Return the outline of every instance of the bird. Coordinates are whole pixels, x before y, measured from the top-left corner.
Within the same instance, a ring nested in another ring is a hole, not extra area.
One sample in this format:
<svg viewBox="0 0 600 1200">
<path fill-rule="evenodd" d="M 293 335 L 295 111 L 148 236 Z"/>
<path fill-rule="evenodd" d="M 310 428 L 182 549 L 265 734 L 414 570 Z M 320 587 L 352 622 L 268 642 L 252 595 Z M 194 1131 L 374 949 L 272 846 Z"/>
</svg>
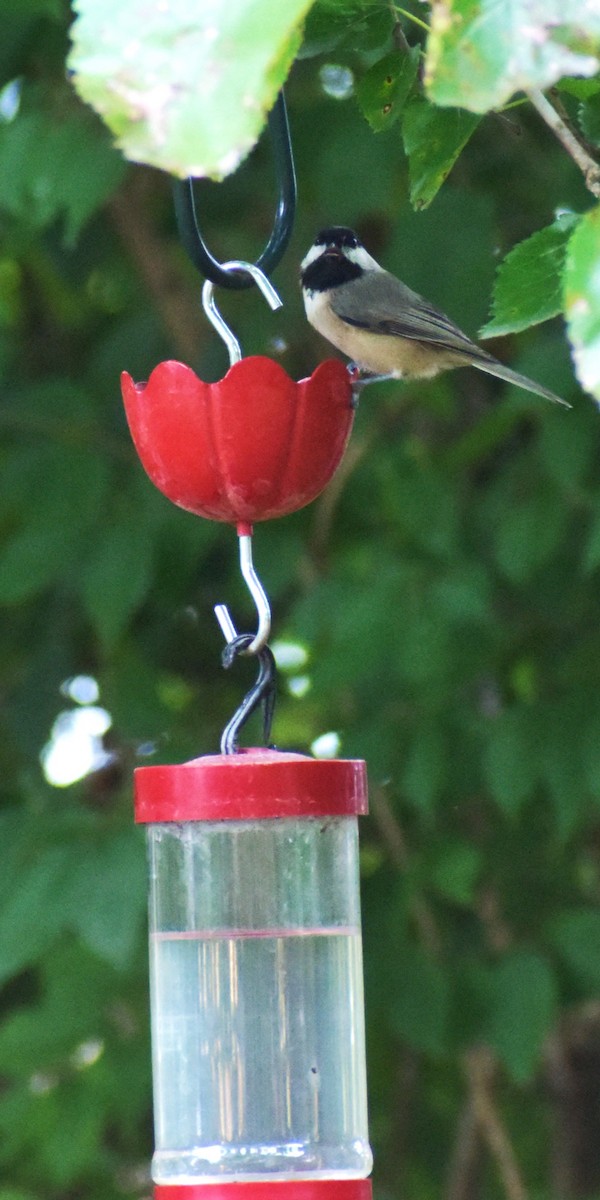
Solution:
<svg viewBox="0 0 600 1200">
<path fill-rule="evenodd" d="M 470 365 L 546 399 L 570 408 L 567 402 L 545 387 L 506 366 L 469 338 L 448 316 L 385 269 L 370 255 L 354 231 L 346 226 L 332 226 L 321 231 L 301 263 L 300 280 L 307 319 L 317 331 L 352 360 L 351 367 L 356 383 L 372 382 L 382 379 L 428 379 L 447 369 Z"/>
</svg>

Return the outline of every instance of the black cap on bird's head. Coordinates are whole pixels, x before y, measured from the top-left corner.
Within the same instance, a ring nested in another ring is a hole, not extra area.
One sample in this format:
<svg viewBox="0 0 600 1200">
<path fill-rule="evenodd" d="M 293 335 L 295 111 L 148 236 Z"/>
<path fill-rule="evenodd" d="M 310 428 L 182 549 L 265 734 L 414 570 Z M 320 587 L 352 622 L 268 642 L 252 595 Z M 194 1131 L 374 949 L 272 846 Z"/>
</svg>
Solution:
<svg viewBox="0 0 600 1200">
<path fill-rule="evenodd" d="M 355 249 L 362 244 L 356 234 L 352 229 L 342 226 L 334 226 L 325 229 L 320 232 L 315 239 L 314 245 L 319 247 L 324 246 L 340 249 Z"/>
<path fill-rule="evenodd" d="M 309 292 L 322 292 L 359 278 L 363 273 L 364 268 L 357 259 L 360 253 L 365 254 L 362 244 L 352 229 L 342 226 L 334 226 L 321 230 L 301 265 L 301 286 Z"/>
</svg>

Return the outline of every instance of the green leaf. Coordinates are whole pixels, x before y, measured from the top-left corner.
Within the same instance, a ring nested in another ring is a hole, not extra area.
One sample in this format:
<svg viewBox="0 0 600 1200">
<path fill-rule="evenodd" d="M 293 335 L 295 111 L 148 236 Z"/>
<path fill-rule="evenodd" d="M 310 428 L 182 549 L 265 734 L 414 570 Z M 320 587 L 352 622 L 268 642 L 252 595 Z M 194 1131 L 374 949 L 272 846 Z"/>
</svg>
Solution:
<svg viewBox="0 0 600 1200">
<path fill-rule="evenodd" d="M 519 331 L 549 319 L 563 311 L 563 274 L 568 242 L 577 218 L 572 214 L 565 214 L 545 229 L 538 232 L 512 249 L 500 265 L 495 279 L 492 303 L 492 316 L 478 335 L 483 338 Z"/>
<path fill-rule="evenodd" d="M 394 51 L 375 63 L 360 81 L 356 89 L 356 96 L 361 111 L 374 131 L 379 132 L 390 128 L 399 118 L 408 96 L 416 79 L 420 58 L 420 49 L 416 46 L 407 53 L 400 51 Z"/>
<path fill-rule="evenodd" d="M 31 18 L 38 18 L 43 17 L 53 20 L 60 21 L 64 16 L 64 11 L 61 4 L 61 0 L 19 0 L 18 11 L 11 0 L 0 0 L 0 19 L 5 20 L 16 13 L 19 18 L 25 15 Z"/>
<path fill-rule="evenodd" d="M 392 26 L 392 16 L 388 7 L 362 0 L 320 0 L 313 4 L 306 18 L 303 41 L 297 56 L 302 59 L 329 52 L 335 48 L 355 50 L 358 45 L 364 54 L 387 44 Z"/>
<path fill-rule="evenodd" d="M 5 1188 L 0 1186 L 0 1200 L 37 1200 L 33 1193 L 29 1191 L 16 1190 L 12 1188 Z"/>
<path fill-rule="evenodd" d="M 447 747 L 443 729 L 438 723 L 424 727 L 420 725 L 409 753 L 407 763 L 403 778 L 403 786 L 407 796 L 416 807 L 430 812 L 444 786 L 447 775 Z"/>
<path fill-rule="evenodd" d="M 557 82 L 557 90 L 573 96 L 583 101 L 594 95 L 600 91 L 600 77 L 596 76 L 591 78 L 582 78 L 565 76 Z"/>
<path fill-rule="evenodd" d="M 421 464 L 406 457 L 402 458 L 398 454 L 393 473 L 386 482 L 384 502 L 394 509 L 403 531 L 415 544 L 428 550 L 431 554 L 452 559 L 456 551 L 459 523 L 459 514 L 456 495 L 452 494 L 447 477 L 433 465 L 425 463 Z"/>
<path fill-rule="evenodd" d="M 0 1026 L 0 1068 L 3 1073 L 16 1077 L 54 1066 L 58 1057 L 70 1055 L 78 1042 L 98 1034 L 99 1024 L 102 1020 L 102 1006 L 110 996 L 114 984 L 113 973 L 72 938 L 63 938 L 41 964 L 45 987 L 37 1002 L 17 1008 Z M 77 989 L 73 992 L 68 982 L 74 975 L 77 979 Z"/>
<path fill-rule="evenodd" d="M 146 861 L 144 839 L 138 828 L 116 834 L 97 846 L 89 846 L 74 867 L 70 880 L 69 901 L 71 915 L 70 922 L 90 949 L 117 968 L 123 970 L 132 955 L 141 927 L 146 905 Z"/>
<path fill-rule="evenodd" d="M 600 43 L 600 10 L 593 4 L 584 6 L 577 0 L 544 0 L 544 4 L 532 4 L 531 0 L 512 0 L 508 5 L 494 0 L 438 0 L 433 7 L 427 50 L 425 81 L 432 100 L 441 105 L 460 105 L 480 114 L 506 103 L 516 91 L 548 88 L 565 74 L 591 76 L 597 72 Z"/>
<path fill-rule="evenodd" d="M 588 140 L 600 146 L 600 94 L 597 92 L 581 105 L 579 111 L 579 121 L 583 132 Z"/>
<path fill-rule="evenodd" d="M 557 1013 L 557 988 L 553 973 L 547 961 L 538 954 L 518 950 L 505 957 L 491 974 L 491 1008 L 487 1038 L 515 1080 L 521 1083 L 531 1078 L 540 1062 L 544 1043 L 554 1024 Z"/>
<path fill-rule="evenodd" d="M 425 955 L 421 949 L 406 944 L 398 947 L 400 957 L 396 969 L 397 982 L 391 1009 L 392 1028 L 412 1047 L 435 1055 L 442 1053 L 446 1047 L 447 1039 L 450 992 L 448 978 L 440 966 Z"/>
<path fill-rule="evenodd" d="M 478 125 L 480 118 L 466 112 L 462 108 L 440 109 L 422 97 L 414 97 L 405 108 L 402 128 L 405 150 L 409 160 L 410 200 L 415 209 L 427 208 L 450 172 L 460 153 Z"/>
<path fill-rule="evenodd" d="M 566 839 L 573 834 L 588 803 L 584 779 L 582 745 L 588 708 L 584 701 L 580 706 L 574 698 L 569 705 L 547 703 L 540 707 L 540 775 L 554 804 L 555 824 L 560 837 Z"/>
<path fill-rule="evenodd" d="M 132 616 L 147 595 L 152 577 L 153 543 L 149 529 L 127 516 L 103 530 L 84 569 L 82 587 L 84 604 L 95 631 L 106 649 L 114 646 Z"/>
<path fill-rule="evenodd" d="M 585 487 L 587 474 L 594 461 L 594 448 L 597 416 L 594 406 L 581 406 L 565 421 L 565 413 L 555 405 L 544 414 L 544 420 L 539 427 L 537 453 L 541 470 L 563 490 L 566 500 L 572 496 L 574 488 Z"/>
<path fill-rule="evenodd" d="M 597 705 L 590 705 L 587 721 L 581 738 L 582 752 L 582 763 L 586 788 L 586 795 L 590 793 L 595 797 L 600 796 L 600 737 L 598 732 L 600 727 L 600 713 Z"/>
<path fill-rule="evenodd" d="M 99 677 L 102 698 L 113 717 L 115 726 L 123 736 L 134 741 L 146 742 L 155 739 L 163 739 L 173 721 L 173 717 L 159 695 L 160 678 L 154 665 L 142 651 L 140 646 L 126 642 L 119 647 L 119 653 L 113 656 L 110 665 Z"/>
<path fill-rule="evenodd" d="M 36 861 L 22 868 L 19 874 L 18 886 L 13 889 L 0 908 L 0 982 L 5 980 L 36 960 L 52 943 L 65 925 L 64 890 L 70 862 L 69 853 L 66 847 L 52 847 L 41 850 Z"/>
<path fill-rule="evenodd" d="M 506 710 L 493 721 L 483 755 L 483 769 L 488 788 L 501 809 L 510 815 L 518 813 L 523 805 L 530 798 L 538 779 L 538 767 L 535 732 L 530 711 L 522 707 Z"/>
<path fill-rule="evenodd" d="M 463 563 L 449 568 L 447 573 L 432 584 L 430 593 L 435 609 L 450 622 L 463 626 L 472 622 L 481 623 L 491 617 L 491 592 L 489 576 L 480 564 Z"/>
<path fill-rule="evenodd" d="M 71 558 L 72 548 L 68 534 L 60 528 L 24 529 L 6 541 L 0 552 L 0 605 L 18 604 L 38 594 L 51 584 L 63 571 Z"/>
<path fill-rule="evenodd" d="M 96 1158 L 105 1120 L 104 1112 L 98 1104 L 81 1102 L 86 1094 L 80 1079 L 71 1079 L 59 1089 L 54 1090 L 50 1099 L 51 1118 L 46 1133 L 47 1141 L 45 1149 L 48 1160 L 48 1178 L 55 1187 L 63 1192 L 74 1183 Z"/>
<path fill-rule="evenodd" d="M 107 461 L 93 448 L 93 433 L 89 433 L 90 448 L 81 449 L 77 446 L 62 445 L 52 440 L 16 448 L 7 456 L 0 480 L 0 511 L 21 514 L 24 527 L 33 531 L 60 531 L 65 541 L 97 524 L 98 515 L 105 500 L 110 478 Z M 71 424 L 66 412 L 61 422 L 64 429 Z M 22 409 L 20 415 L 27 426 L 27 409 Z"/>
<path fill-rule="evenodd" d="M 582 908 L 565 911 L 548 926 L 548 937 L 559 955 L 587 991 L 596 991 L 600 985 L 600 912 L 590 909 Z"/>
<path fill-rule="evenodd" d="M 588 538 L 583 558 L 583 566 L 585 571 L 594 571 L 600 564 L 600 512 L 594 518 Z"/>
<path fill-rule="evenodd" d="M 23 69 L 23 62 L 38 22 L 44 18 L 61 22 L 64 15 L 60 0 L 19 0 L 18 5 L 12 0 L 0 0 L 0 23 L 3 32 L 0 44 L 0 86 L 10 81 L 20 74 Z"/>
<path fill-rule="evenodd" d="M 290 68 L 301 42 L 301 24 L 312 0 L 231 0 L 226 4 L 198 6 L 191 12 L 188 0 L 149 5 L 142 0 L 75 0 L 76 20 L 71 27 L 72 47 L 69 62 L 78 94 L 98 112 L 115 136 L 127 159 L 144 162 L 183 177 L 190 175 L 220 179 L 233 172 L 255 143 Z"/>
<path fill-rule="evenodd" d="M 600 401 L 600 207 L 596 206 L 584 215 L 570 238 L 567 253 L 565 276 L 565 311 L 577 376 L 582 386 Z"/>
<path fill-rule="evenodd" d="M 448 841 L 436 853 L 428 875 L 429 883 L 442 896 L 454 903 L 469 907 L 473 902 L 477 882 L 482 870 L 483 858 L 481 851 L 463 842 Z"/>
<path fill-rule="evenodd" d="M 73 245 L 77 235 L 85 223 L 116 189 L 124 174 L 125 166 L 122 157 L 112 148 L 100 123 L 87 114 L 63 117 L 59 122 L 41 110 L 20 115 L 12 122 L 0 128 L 0 173 L 5 181 L 0 193 L 0 207 L 27 224 L 43 229 L 59 216 L 65 217 L 65 239 L 68 245 Z"/>
<path fill-rule="evenodd" d="M 0 604 L 15 604 L 33 597 L 59 578 L 70 566 L 79 552 L 83 535 L 96 524 L 108 484 L 109 475 L 105 459 L 89 450 L 49 442 L 24 449 L 18 448 L 8 457 L 6 473 L 0 483 L 0 508 L 10 512 L 15 500 L 24 524 L 7 538 L 0 550 Z"/>
<path fill-rule="evenodd" d="M 529 579 L 550 560 L 562 541 L 568 517 L 568 512 L 560 495 L 548 487 L 540 486 L 536 494 L 506 508 L 501 517 L 496 534 L 496 560 L 500 569 L 506 578 L 516 583 L 523 583 Z"/>
</svg>

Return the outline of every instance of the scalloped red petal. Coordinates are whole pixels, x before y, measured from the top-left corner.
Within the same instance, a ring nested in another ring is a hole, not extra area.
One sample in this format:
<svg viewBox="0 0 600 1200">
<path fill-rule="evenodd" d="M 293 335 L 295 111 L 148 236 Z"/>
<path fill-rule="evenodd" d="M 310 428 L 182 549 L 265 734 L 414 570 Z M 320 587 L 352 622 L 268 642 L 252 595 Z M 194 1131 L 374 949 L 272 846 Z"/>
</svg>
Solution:
<svg viewBox="0 0 600 1200">
<path fill-rule="evenodd" d="M 311 502 L 326 486 L 343 457 L 353 424 L 352 388 L 346 367 L 338 360 L 328 360 L 318 366 L 311 377 L 295 383 L 278 363 L 263 356 L 250 356 L 233 365 L 222 380 L 212 384 L 203 383 L 190 368 L 174 360 L 161 363 L 153 371 L 147 383 L 136 384 L 125 371 L 120 379 L 129 428 L 144 469 L 157 487 L 178 506 L 207 518 L 236 524 L 257 522 L 291 513 Z"/>
</svg>

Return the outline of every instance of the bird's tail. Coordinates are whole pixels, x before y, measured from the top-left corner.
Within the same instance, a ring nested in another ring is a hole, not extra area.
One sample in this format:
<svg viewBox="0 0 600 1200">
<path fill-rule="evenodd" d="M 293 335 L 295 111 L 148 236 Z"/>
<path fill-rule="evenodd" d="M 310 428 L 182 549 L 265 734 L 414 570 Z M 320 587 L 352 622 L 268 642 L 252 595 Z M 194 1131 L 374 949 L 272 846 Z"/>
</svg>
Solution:
<svg viewBox="0 0 600 1200">
<path fill-rule="evenodd" d="M 551 401 L 570 409 L 572 406 L 566 401 L 545 387 L 506 366 L 493 357 L 484 352 L 478 347 L 481 353 L 481 358 L 478 356 L 475 364 L 479 369 Z"/>
</svg>

